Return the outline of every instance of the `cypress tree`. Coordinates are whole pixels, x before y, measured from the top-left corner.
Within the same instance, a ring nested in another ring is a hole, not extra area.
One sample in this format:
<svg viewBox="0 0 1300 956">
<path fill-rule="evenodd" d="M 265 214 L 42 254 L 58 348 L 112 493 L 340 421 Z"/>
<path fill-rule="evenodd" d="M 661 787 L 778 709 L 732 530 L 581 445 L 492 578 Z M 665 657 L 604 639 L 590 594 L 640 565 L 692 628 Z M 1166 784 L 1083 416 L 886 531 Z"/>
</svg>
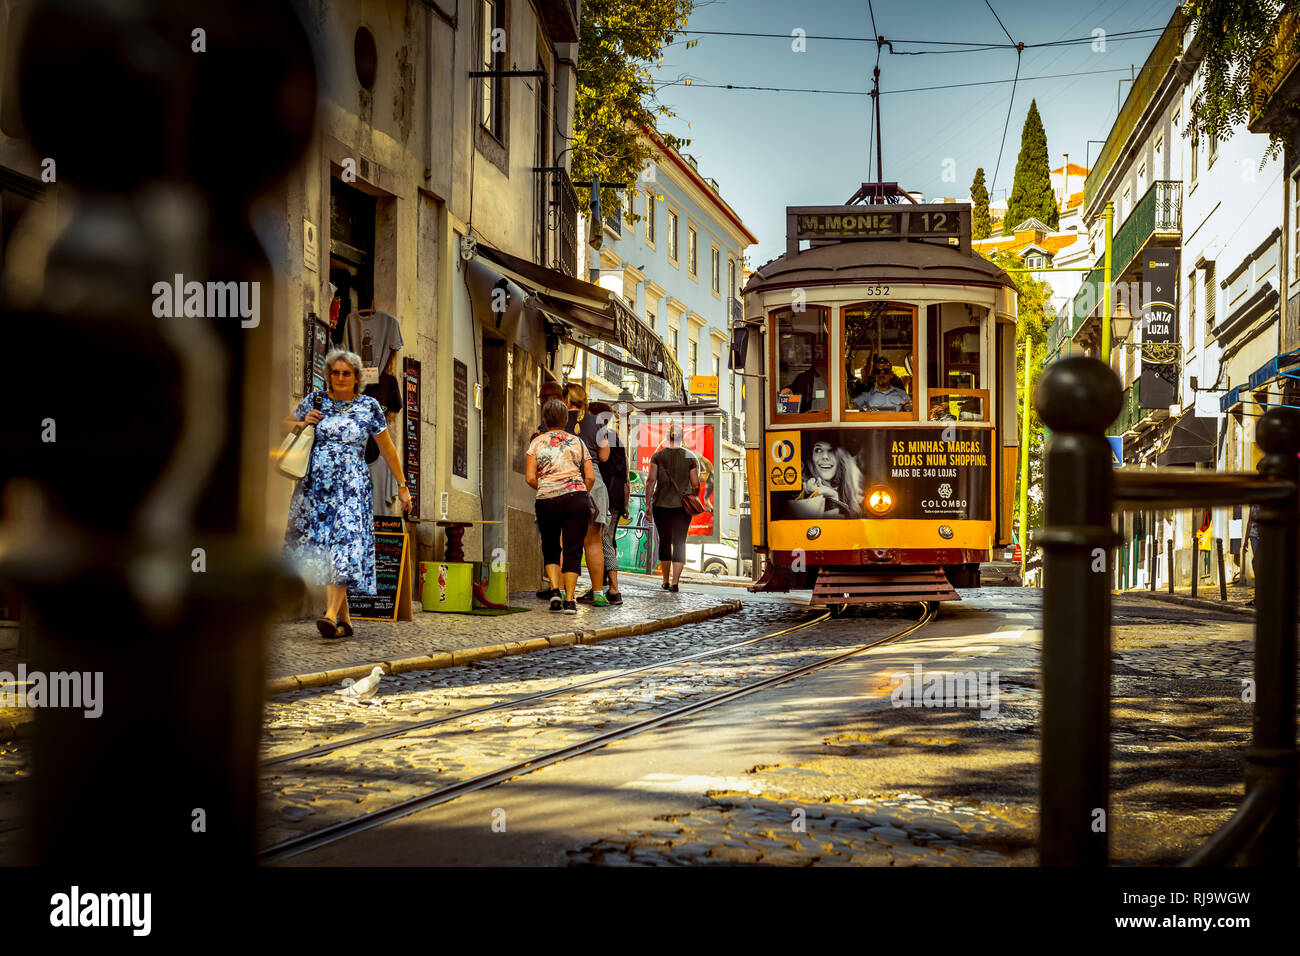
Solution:
<svg viewBox="0 0 1300 956">
<path fill-rule="evenodd" d="M 1046 138 L 1035 100 L 1031 103 L 1022 133 L 1022 140 L 1012 190 L 1003 224 L 1003 235 L 1011 235 L 1016 225 L 1030 218 L 1036 218 L 1046 223 L 1055 230 L 1059 223 L 1059 212 L 1051 184 Z"/>
<path fill-rule="evenodd" d="M 971 189 L 972 211 L 972 239 L 987 239 L 991 233 L 991 225 L 988 192 L 985 183 L 984 168 L 977 169 Z"/>
</svg>

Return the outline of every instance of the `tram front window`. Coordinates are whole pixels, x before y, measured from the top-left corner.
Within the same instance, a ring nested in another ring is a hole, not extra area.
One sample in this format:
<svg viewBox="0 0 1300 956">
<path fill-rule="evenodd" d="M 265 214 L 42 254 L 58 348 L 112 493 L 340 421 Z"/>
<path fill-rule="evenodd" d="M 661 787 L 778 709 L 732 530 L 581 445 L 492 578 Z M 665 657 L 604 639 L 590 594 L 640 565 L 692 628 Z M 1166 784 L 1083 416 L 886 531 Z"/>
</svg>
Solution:
<svg viewBox="0 0 1300 956">
<path fill-rule="evenodd" d="M 870 303 L 844 309 L 846 410 L 872 414 L 913 412 L 914 314 L 910 308 L 889 305 L 885 303 Z"/>
<path fill-rule="evenodd" d="M 776 412 L 779 416 L 829 411 L 830 406 L 828 365 L 829 359 L 829 310 L 824 307 L 810 306 L 804 311 L 784 310 L 775 314 L 777 357 Z"/>
</svg>

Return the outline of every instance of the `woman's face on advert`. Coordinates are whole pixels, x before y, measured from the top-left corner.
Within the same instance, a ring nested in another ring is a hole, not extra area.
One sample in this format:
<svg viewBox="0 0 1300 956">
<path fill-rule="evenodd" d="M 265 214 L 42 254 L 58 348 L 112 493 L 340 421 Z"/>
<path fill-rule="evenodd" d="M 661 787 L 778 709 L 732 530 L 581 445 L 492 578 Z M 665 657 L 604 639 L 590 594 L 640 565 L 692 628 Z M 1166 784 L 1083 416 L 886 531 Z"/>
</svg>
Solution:
<svg viewBox="0 0 1300 956">
<path fill-rule="evenodd" d="M 817 442 L 814 446 L 812 452 L 812 463 L 817 476 L 824 480 L 832 480 L 836 475 L 838 463 L 832 445 L 828 442 Z"/>
</svg>

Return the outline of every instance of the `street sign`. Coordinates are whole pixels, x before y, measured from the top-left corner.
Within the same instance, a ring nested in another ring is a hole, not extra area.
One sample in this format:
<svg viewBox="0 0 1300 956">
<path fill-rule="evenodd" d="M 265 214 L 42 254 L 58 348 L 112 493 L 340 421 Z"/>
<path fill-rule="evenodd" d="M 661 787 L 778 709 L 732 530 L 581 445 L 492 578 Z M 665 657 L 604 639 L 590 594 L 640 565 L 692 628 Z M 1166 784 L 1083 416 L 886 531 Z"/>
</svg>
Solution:
<svg viewBox="0 0 1300 956">
<path fill-rule="evenodd" d="M 694 400 L 703 400 L 711 402 L 716 402 L 718 398 L 718 376 L 702 376 L 696 375 L 690 377 L 690 397 Z"/>
</svg>

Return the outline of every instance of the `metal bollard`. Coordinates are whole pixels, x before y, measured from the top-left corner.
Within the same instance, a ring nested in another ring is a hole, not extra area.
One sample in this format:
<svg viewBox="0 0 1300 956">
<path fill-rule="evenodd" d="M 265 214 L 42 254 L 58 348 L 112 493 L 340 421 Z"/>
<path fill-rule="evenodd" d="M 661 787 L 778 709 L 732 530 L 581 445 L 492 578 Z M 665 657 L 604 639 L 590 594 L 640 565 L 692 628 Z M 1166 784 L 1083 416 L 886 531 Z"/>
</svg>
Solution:
<svg viewBox="0 0 1300 956">
<path fill-rule="evenodd" d="M 1172 595 L 1175 591 L 1174 560 L 1174 544 L 1172 539 L 1167 539 L 1167 583 L 1168 593 Z"/>
<path fill-rule="evenodd" d="M 1224 559 L 1223 542 L 1221 538 L 1215 538 L 1217 561 L 1217 566 L 1221 601 L 1227 602 L 1227 588 Z"/>
<path fill-rule="evenodd" d="M 1295 493 L 1279 502 L 1261 505 L 1257 513 L 1260 553 L 1256 568 L 1256 609 L 1255 700 L 1251 745 L 1246 754 L 1245 782 L 1247 799 L 1258 788 L 1276 793 L 1276 808 L 1242 857 L 1247 865 L 1297 865 L 1296 647 L 1298 532 L 1300 525 L 1300 509 Z M 1256 441 L 1265 454 L 1258 467 L 1259 474 L 1300 484 L 1300 415 L 1293 409 L 1275 408 L 1264 413 L 1257 426 Z"/>
<path fill-rule="evenodd" d="M 1148 548 L 1149 577 L 1148 586 L 1150 591 L 1154 592 L 1156 588 L 1157 549 L 1156 540 L 1153 535 L 1150 539 L 1150 544 Z"/>
<path fill-rule="evenodd" d="M 1046 446 L 1044 530 L 1038 539 L 1043 549 L 1043 696 L 1040 779 L 1040 865 L 1106 865 L 1108 845 L 1105 820 L 1109 807 L 1109 686 L 1111 639 L 1110 551 L 1119 543 L 1111 523 L 1115 481 L 1105 429 L 1121 409 L 1121 385 L 1109 367 L 1093 358 L 1077 357 L 1056 361 L 1044 372 L 1036 393 L 1036 409 L 1053 435 Z"/>
</svg>

